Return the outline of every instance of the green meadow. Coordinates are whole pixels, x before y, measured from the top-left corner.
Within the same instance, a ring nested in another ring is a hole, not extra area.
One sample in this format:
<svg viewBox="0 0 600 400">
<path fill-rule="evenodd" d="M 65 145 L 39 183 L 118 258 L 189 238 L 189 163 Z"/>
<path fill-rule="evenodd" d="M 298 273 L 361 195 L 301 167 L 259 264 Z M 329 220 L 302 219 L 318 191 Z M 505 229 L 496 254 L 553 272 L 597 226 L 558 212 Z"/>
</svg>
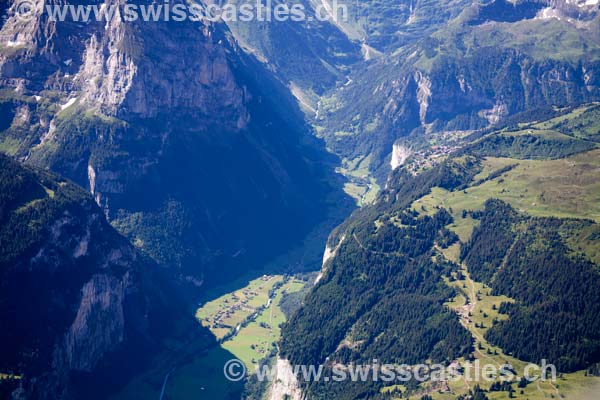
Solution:
<svg viewBox="0 0 600 400">
<path fill-rule="evenodd" d="M 566 158 L 555 160 L 522 160 L 490 157 L 485 159 L 483 172 L 474 178 L 475 183 L 493 172 L 512 164 L 516 165 L 513 169 L 478 185 L 473 185 L 461 191 L 449 192 L 440 188 L 434 188 L 430 194 L 416 201 L 413 205 L 413 209 L 421 213 L 432 214 L 441 207 L 451 210 L 456 219 L 461 220 L 462 210 L 481 210 L 487 199 L 494 198 L 505 201 L 518 210 L 534 216 L 570 218 L 584 218 L 600 222 L 600 150 L 597 149 Z"/>
<path fill-rule="evenodd" d="M 224 295 L 205 304 L 197 310 L 196 315 L 199 322 L 210 329 L 221 342 L 220 346 L 211 349 L 194 357 L 187 363 L 177 368 L 169 379 L 166 392 L 169 399 L 178 399 L 203 398 L 210 399 L 223 397 L 223 393 L 237 393 L 236 390 L 240 390 L 240 385 L 226 381 L 223 374 L 223 367 L 228 360 L 238 359 L 245 364 L 248 374 L 252 374 L 260 361 L 275 356 L 276 345 L 280 337 L 280 326 L 285 320 L 285 316 L 280 306 L 284 295 L 302 290 L 306 286 L 306 282 L 290 277 L 276 275 L 262 277 L 249 282 L 247 286 Z"/>
</svg>

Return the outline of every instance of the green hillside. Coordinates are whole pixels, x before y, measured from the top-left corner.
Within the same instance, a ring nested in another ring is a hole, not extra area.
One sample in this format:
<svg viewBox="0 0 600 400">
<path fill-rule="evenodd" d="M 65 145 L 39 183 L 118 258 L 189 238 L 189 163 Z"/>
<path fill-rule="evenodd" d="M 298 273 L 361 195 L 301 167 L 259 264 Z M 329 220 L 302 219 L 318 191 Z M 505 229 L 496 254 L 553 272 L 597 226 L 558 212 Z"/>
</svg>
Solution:
<svg viewBox="0 0 600 400">
<path fill-rule="evenodd" d="M 302 309 L 283 327 L 282 354 L 294 362 L 359 363 L 373 357 L 389 363 L 456 362 L 464 366 L 478 360 L 496 363 L 509 362 L 517 369 L 517 380 L 502 387 L 482 382 L 481 389 L 491 398 L 507 398 L 510 391 L 523 390 L 527 398 L 545 398 L 554 395 L 568 395 L 598 382 L 593 378 L 583 379 L 583 371 L 600 362 L 600 329 L 597 318 L 600 301 L 596 288 L 600 283 L 600 152 L 595 141 L 598 105 L 586 105 L 550 119 L 525 122 L 511 128 L 473 135 L 461 150 L 417 172 L 411 168 L 416 156 L 395 172 L 374 204 L 359 211 L 333 233 L 329 244 L 341 243 L 334 259 L 325 265 L 324 278 L 308 296 Z M 435 398 L 454 398 L 473 389 L 471 385 L 448 382 L 447 388 L 411 382 L 399 389 L 376 383 L 344 385 L 309 385 L 305 388 L 315 399 L 330 395 L 353 398 L 376 392 L 382 398 L 431 395 Z M 564 374 L 556 387 L 538 383 L 537 390 L 516 385 L 526 361 L 540 364 L 544 358 L 555 365 Z M 429 323 L 444 327 L 445 336 L 437 338 Z M 507 138 L 527 138 L 528 146 L 516 145 Z M 445 349 L 440 359 L 438 349 Z"/>
</svg>

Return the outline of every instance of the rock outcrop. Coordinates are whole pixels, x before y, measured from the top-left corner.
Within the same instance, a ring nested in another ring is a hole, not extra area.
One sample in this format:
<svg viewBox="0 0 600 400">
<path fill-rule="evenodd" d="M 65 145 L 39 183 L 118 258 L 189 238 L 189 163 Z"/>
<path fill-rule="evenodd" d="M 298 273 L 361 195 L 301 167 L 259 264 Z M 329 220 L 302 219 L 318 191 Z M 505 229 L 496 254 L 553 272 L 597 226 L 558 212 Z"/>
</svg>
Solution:
<svg viewBox="0 0 600 400">
<path fill-rule="evenodd" d="M 410 149 L 398 143 L 393 144 L 393 149 L 390 164 L 392 171 L 403 165 L 408 158 L 410 157 L 411 153 Z"/>
<path fill-rule="evenodd" d="M 269 390 L 268 395 L 268 400 L 278 400 L 282 399 L 299 400 L 303 399 L 302 391 L 299 385 L 299 382 L 289 361 L 284 359 L 278 359 L 276 365 L 276 370 L 273 381 Z"/>
</svg>

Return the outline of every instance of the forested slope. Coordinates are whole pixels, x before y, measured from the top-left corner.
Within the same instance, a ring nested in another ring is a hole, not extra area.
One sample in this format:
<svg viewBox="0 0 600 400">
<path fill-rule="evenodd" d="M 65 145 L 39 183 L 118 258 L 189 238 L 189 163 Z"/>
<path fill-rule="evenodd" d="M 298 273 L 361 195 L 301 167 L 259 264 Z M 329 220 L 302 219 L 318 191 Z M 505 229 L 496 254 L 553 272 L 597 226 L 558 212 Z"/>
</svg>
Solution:
<svg viewBox="0 0 600 400">
<path fill-rule="evenodd" d="M 0 397 L 8 398 L 11 391 L 18 389 L 19 396 L 32 399 L 73 398 L 104 398 L 149 362 L 154 352 L 162 349 L 162 340 L 177 325 L 184 324 L 185 316 L 180 312 L 181 300 L 167 274 L 153 262 L 144 257 L 109 225 L 101 211 L 90 196 L 72 183 L 45 172 L 36 171 L 21 165 L 0 154 L 0 323 L 1 327 L 0 373 L 14 375 L 20 379 L 1 379 Z"/>
<path fill-rule="evenodd" d="M 281 353 L 293 363 L 360 363 L 375 358 L 384 362 L 418 364 L 427 360 L 448 363 L 498 357 L 498 362 L 553 362 L 562 373 L 583 370 L 600 361 L 599 291 L 600 283 L 600 215 L 598 211 L 600 161 L 596 134 L 600 125 L 596 105 L 524 116 L 499 131 L 483 131 L 466 138 L 461 149 L 430 167 L 415 169 L 415 157 L 393 173 L 376 202 L 358 211 L 332 234 L 328 246 L 337 249 L 334 256 L 324 264 L 323 278 L 309 294 L 301 310 L 285 325 Z M 360 398 L 368 393 L 384 398 L 381 382 L 343 385 L 309 384 L 305 387 L 310 397 L 332 392 L 340 398 Z M 404 389 L 410 394 L 423 393 L 425 387 L 412 383 Z M 449 392 L 467 394 L 467 388 L 448 387 Z M 526 141 L 527 145 L 515 145 L 514 139 Z M 488 385 L 482 391 L 494 389 Z"/>
</svg>

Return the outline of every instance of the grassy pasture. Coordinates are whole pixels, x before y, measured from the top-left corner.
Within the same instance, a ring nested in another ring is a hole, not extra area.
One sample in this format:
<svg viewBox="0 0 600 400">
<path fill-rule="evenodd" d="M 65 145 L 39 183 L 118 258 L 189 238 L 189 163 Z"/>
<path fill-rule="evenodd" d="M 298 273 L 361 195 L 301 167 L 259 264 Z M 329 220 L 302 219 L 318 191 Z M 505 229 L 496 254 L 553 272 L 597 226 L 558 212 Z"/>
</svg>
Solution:
<svg viewBox="0 0 600 400">
<path fill-rule="evenodd" d="M 462 191 L 449 192 L 435 187 L 430 194 L 416 201 L 412 207 L 418 212 L 431 214 L 441 207 L 451 210 L 456 219 L 460 221 L 455 229 L 461 229 L 461 215 L 463 210 L 481 210 L 487 199 L 496 198 L 507 202 L 517 209 L 534 216 L 553 216 L 565 218 L 577 218 L 592 219 L 600 223 L 600 150 L 597 149 L 563 159 L 555 160 L 520 160 L 488 157 L 484 162 L 484 170 L 479 176 L 483 176 L 510 164 L 518 164 L 515 168 L 496 178 L 489 180 L 478 186 L 472 186 Z M 474 181 L 482 178 L 476 177 Z"/>
</svg>

